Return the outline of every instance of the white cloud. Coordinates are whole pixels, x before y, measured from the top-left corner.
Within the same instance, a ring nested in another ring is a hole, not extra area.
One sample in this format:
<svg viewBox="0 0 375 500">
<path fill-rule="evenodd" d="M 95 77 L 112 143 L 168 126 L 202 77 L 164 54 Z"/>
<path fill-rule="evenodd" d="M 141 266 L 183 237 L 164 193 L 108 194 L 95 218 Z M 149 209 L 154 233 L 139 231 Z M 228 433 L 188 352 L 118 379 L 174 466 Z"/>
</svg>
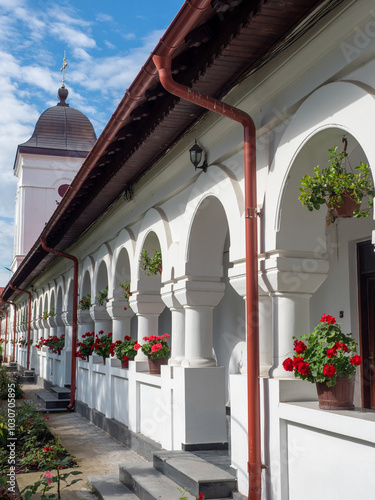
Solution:
<svg viewBox="0 0 375 500">
<path fill-rule="evenodd" d="M 53 23 L 49 28 L 50 33 L 66 43 L 69 46 L 75 48 L 95 48 L 96 44 L 95 40 L 91 38 L 84 33 L 72 27 L 66 25 L 62 23 Z"/>
</svg>

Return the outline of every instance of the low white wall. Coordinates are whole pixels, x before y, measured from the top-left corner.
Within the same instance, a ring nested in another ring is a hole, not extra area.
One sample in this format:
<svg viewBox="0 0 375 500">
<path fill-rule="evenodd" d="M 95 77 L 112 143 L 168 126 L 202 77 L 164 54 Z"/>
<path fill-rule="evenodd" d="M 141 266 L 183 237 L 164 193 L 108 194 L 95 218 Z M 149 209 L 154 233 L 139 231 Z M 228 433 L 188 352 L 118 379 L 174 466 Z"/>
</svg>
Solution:
<svg viewBox="0 0 375 500">
<path fill-rule="evenodd" d="M 260 385 L 262 416 L 262 462 L 267 468 L 262 471 L 262 500 L 314 500 L 318 499 L 343 500 L 354 498 L 365 500 L 374 500 L 375 486 L 375 412 L 370 410 L 338 411 L 327 411 L 318 409 L 315 385 L 298 380 L 261 379 Z M 244 444 L 247 440 L 247 383 L 246 376 L 232 375 L 230 380 L 231 388 L 231 451 L 232 465 L 238 470 L 238 483 L 239 491 L 246 495 L 248 490 L 247 472 L 248 450 Z"/>
</svg>

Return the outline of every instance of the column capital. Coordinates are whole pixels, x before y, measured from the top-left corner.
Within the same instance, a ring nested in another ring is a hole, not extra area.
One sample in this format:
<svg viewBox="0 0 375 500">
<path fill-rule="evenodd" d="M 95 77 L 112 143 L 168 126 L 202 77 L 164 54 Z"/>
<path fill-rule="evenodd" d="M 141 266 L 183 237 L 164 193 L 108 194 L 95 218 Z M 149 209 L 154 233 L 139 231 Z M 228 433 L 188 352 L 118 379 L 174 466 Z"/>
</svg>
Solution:
<svg viewBox="0 0 375 500">
<path fill-rule="evenodd" d="M 144 293 L 139 291 L 131 294 L 130 301 L 130 306 L 133 311 L 138 315 L 149 314 L 154 314 L 159 315 L 164 310 L 165 306 L 164 302 L 161 300 L 160 293 Z"/>
<path fill-rule="evenodd" d="M 108 313 L 112 320 L 114 319 L 131 318 L 134 316 L 134 312 L 129 305 L 127 299 L 123 298 L 113 298 L 108 301 L 106 308 Z"/>
<path fill-rule="evenodd" d="M 107 311 L 106 306 L 102 306 L 95 304 L 90 307 L 90 315 L 93 321 L 106 321 L 111 319 Z"/>
<path fill-rule="evenodd" d="M 60 326 L 71 326 L 73 323 L 73 315 L 71 311 L 65 311 L 61 313 L 61 318 L 63 323 L 64 324 Z"/>
<path fill-rule="evenodd" d="M 180 309 L 183 307 L 179 301 L 177 299 L 175 295 L 174 288 L 175 283 L 168 283 L 161 288 L 161 298 L 165 305 L 170 309 Z"/>
<path fill-rule="evenodd" d="M 90 314 L 90 311 L 86 309 L 86 310 L 79 309 L 77 313 L 77 318 L 78 324 L 83 325 L 87 324 L 91 324 L 93 322 L 92 318 Z"/>
<path fill-rule="evenodd" d="M 312 295 L 321 285 L 326 279 L 329 269 L 329 264 L 328 260 L 309 252 L 299 252 L 295 255 L 289 255 L 284 252 L 275 252 L 270 254 L 266 254 L 264 260 L 260 261 L 259 283 L 262 288 L 269 293 L 291 293 L 308 294 Z"/>
<path fill-rule="evenodd" d="M 175 296 L 179 303 L 183 306 L 204 306 L 215 307 L 223 297 L 225 289 L 225 284 L 217 281 L 195 281 L 183 280 L 176 283 L 173 288 Z"/>
</svg>

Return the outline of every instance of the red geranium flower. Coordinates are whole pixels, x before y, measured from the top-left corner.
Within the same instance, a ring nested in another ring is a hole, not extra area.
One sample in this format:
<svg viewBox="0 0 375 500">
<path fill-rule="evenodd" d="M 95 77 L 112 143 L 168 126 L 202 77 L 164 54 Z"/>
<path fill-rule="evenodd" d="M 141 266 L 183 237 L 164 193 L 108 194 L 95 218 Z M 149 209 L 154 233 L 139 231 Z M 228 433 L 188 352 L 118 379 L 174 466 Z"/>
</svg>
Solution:
<svg viewBox="0 0 375 500">
<path fill-rule="evenodd" d="M 298 341 L 300 342 L 295 343 L 295 349 L 294 349 L 297 354 L 301 354 L 306 350 L 306 346 L 302 341 Z"/>
<path fill-rule="evenodd" d="M 295 356 L 293 359 L 293 365 L 296 369 L 298 367 L 299 363 L 304 362 L 304 358 L 300 356 Z"/>
<path fill-rule="evenodd" d="M 330 364 L 325 364 L 323 368 L 323 375 L 330 377 L 334 376 L 337 370 L 334 366 Z"/>
<path fill-rule="evenodd" d="M 336 321 L 334 317 L 329 315 L 325 315 L 325 313 L 321 318 L 321 322 L 327 322 L 333 325 L 334 323 L 335 325 Z"/>
<path fill-rule="evenodd" d="M 336 348 L 331 348 L 327 350 L 326 355 L 329 358 L 331 358 L 335 356 L 337 352 Z"/>
<path fill-rule="evenodd" d="M 293 371 L 293 360 L 290 358 L 284 359 L 283 366 L 286 371 Z"/>
<path fill-rule="evenodd" d="M 297 368 L 298 372 L 302 374 L 303 375 L 308 375 L 309 371 L 310 373 L 309 363 L 305 362 L 300 362 L 302 363 L 299 363 Z"/>
<path fill-rule="evenodd" d="M 353 365 L 357 366 L 361 365 L 362 360 L 360 356 L 356 354 L 357 355 L 355 355 L 350 359 L 350 363 Z"/>
</svg>

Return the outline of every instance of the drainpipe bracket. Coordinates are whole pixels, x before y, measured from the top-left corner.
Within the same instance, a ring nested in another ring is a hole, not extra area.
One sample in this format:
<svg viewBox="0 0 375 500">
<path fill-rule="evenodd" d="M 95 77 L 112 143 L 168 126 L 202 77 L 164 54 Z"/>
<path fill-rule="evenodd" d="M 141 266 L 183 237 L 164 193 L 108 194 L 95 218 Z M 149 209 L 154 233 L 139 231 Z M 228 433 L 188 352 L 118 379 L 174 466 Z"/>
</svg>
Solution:
<svg viewBox="0 0 375 500">
<path fill-rule="evenodd" d="M 246 210 L 247 214 L 245 217 L 248 219 L 252 219 L 263 216 L 263 212 L 262 211 L 257 209 L 258 208 L 247 208 Z"/>
</svg>

